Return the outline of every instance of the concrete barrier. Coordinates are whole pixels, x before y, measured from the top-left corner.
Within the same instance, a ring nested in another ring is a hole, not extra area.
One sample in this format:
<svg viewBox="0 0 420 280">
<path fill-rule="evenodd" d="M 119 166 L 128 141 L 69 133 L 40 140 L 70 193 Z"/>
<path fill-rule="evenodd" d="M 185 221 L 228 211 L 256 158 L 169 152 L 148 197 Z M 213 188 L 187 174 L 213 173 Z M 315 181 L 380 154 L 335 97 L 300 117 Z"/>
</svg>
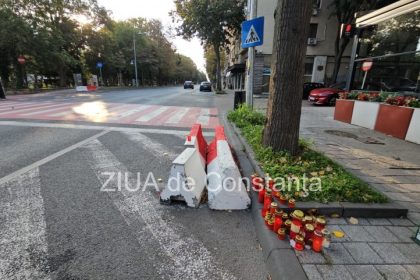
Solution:
<svg viewBox="0 0 420 280">
<path fill-rule="evenodd" d="M 215 128 L 215 137 L 208 147 L 207 160 L 207 177 L 208 203 L 210 208 L 216 210 L 241 210 L 249 208 L 251 201 L 245 186 L 241 180 L 242 176 L 233 157 L 230 147 L 226 139 L 223 126 L 220 126 Z"/>
<path fill-rule="evenodd" d="M 169 203 L 173 200 L 184 200 L 189 207 L 198 207 L 204 190 L 206 185 L 206 173 L 201 163 L 200 155 L 197 149 L 193 148 L 188 148 L 173 161 L 167 186 L 161 193 L 160 198 L 163 203 Z"/>
<path fill-rule="evenodd" d="M 76 86 L 76 91 L 79 92 L 84 92 L 95 91 L 97 90 L 97 86 L 93 86 L 89 85 L 90 86 Z"/>
<path fill-rule="evenodd" d="M 207 148 L 207 143 L 203 135 L 202 130 L 201 124 L 194 124 L 192 128 L 190 133 L 187 137 L 186 141 L 184 145 L 196 148 L 199 152 L 202 165 L 204 169 L 206 168 Z"/>
</svg>

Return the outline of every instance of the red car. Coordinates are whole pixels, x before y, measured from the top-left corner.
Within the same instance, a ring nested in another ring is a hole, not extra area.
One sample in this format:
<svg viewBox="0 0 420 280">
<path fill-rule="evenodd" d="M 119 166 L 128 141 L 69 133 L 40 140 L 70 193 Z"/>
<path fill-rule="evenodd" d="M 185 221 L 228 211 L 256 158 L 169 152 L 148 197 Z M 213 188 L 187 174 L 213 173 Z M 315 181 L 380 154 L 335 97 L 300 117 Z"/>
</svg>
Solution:
<svg viewBox="0 0 420 280">
<path fill-rule="evenodd" d="M 339 83 L 337 84 L 331 85 L 330 87 L 326 88 L 321 88 L 315 89 L 310 92 L 309 98 L 309 102 L 315 105 L 327 105 L 334 106 L 336 101 L 339 97 L 339 93 L 344 92 L 345 83 Z"/>
</svg>

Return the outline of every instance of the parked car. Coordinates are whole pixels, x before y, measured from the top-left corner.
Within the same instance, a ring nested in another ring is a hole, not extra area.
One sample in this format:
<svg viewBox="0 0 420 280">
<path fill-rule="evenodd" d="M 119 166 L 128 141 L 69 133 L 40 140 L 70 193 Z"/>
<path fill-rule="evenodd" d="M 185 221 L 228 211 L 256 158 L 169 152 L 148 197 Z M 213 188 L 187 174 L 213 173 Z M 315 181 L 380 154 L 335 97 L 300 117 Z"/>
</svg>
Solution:
<svg viewBox="0 0 420 280">
<path fill-rule="evenodd" d="M 303 99 L 308 99 L 309 97 L 310 92 L 315 89 L 322 88 L 324 87 L 324 84 L 320 83 L 306 82 L 308 83 L 304 83 L 303 92 Z"/>
<path fill-rule="evenodd" d="M 206 81 L 205 81 L 201 83 L 200 86 L 200 91 L 212 91 L 211 83 Z"/>
<path fill-rule="evenodd" d="M 185 81 L 184 84 L 184 89 L 188 89 L 189 88 L 194 89 L 194 83 L 191 81 Z"/>
<path fill-rule="evenodd" d="M 339 97 L 339 93 L 344 92 L 345 84 L 343 81 L 342 83 L 340 83 L 334 84 L 329 87 L 325 88 L 320 88 L 312 90 L 309 95 L 309 102 L 315 105 L 327 105 L 334 106 L 336 101 Z"/>
</svg>

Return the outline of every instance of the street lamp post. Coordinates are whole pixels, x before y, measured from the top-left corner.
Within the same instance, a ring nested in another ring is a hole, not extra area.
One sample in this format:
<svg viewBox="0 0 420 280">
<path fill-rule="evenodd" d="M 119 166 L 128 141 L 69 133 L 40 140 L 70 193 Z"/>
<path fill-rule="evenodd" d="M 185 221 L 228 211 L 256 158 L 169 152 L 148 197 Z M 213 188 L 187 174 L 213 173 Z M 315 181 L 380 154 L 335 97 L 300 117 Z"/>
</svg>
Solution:
<svg viewBox="0 0 420 280">
<path fill-rule="evenodd" d="M 135 79 L 136 87 L 139 87 L 138 78 L 138 72 L 137 63 L 136 46 L 136 42 L 135 37 L 136 33 L 134 31 L 133 36 L 133 45 L 134 59 L 135 75 Z"/>
</svg>

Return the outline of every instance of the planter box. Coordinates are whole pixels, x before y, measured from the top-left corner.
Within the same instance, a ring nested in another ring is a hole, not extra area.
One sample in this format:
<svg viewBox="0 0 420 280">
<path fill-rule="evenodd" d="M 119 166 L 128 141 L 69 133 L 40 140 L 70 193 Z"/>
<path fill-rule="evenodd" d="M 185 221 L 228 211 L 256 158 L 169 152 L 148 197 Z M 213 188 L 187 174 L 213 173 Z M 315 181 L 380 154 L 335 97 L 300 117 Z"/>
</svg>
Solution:
<svg viewBox="0 0 420 280">
<path fill-rule="evenodd" d="M 406 136 L 405 140 L 419 144 L 420 144 L 420 110 L 419 108 L 415 108 L 411 120 Z"/>
<path fill-rule="evenodd" d="M 334 114 L 334 120 L 335 120 L 347 123 L 351 123 L 352 119 L 353 112 L 354 106 L 354 100 L 337 99 Z"/>
<path fill-rule="evenodd" d="M 360 101 L 355 101 L 352 118 L 351 124 L 357 125 L 363 127 L 368 128 L 373 130 L 375 127 L 377 116 L 379 109 L 380 104 L 376 102 Z"/>
<path fill-rule="evenodd" d="M 414 110 L 411 108 L 389 105 L 385 104 L 381 104 L 379 110 L 375 127 L 375 130 L 404 140 L 406 136 Z"/>
</svg>

